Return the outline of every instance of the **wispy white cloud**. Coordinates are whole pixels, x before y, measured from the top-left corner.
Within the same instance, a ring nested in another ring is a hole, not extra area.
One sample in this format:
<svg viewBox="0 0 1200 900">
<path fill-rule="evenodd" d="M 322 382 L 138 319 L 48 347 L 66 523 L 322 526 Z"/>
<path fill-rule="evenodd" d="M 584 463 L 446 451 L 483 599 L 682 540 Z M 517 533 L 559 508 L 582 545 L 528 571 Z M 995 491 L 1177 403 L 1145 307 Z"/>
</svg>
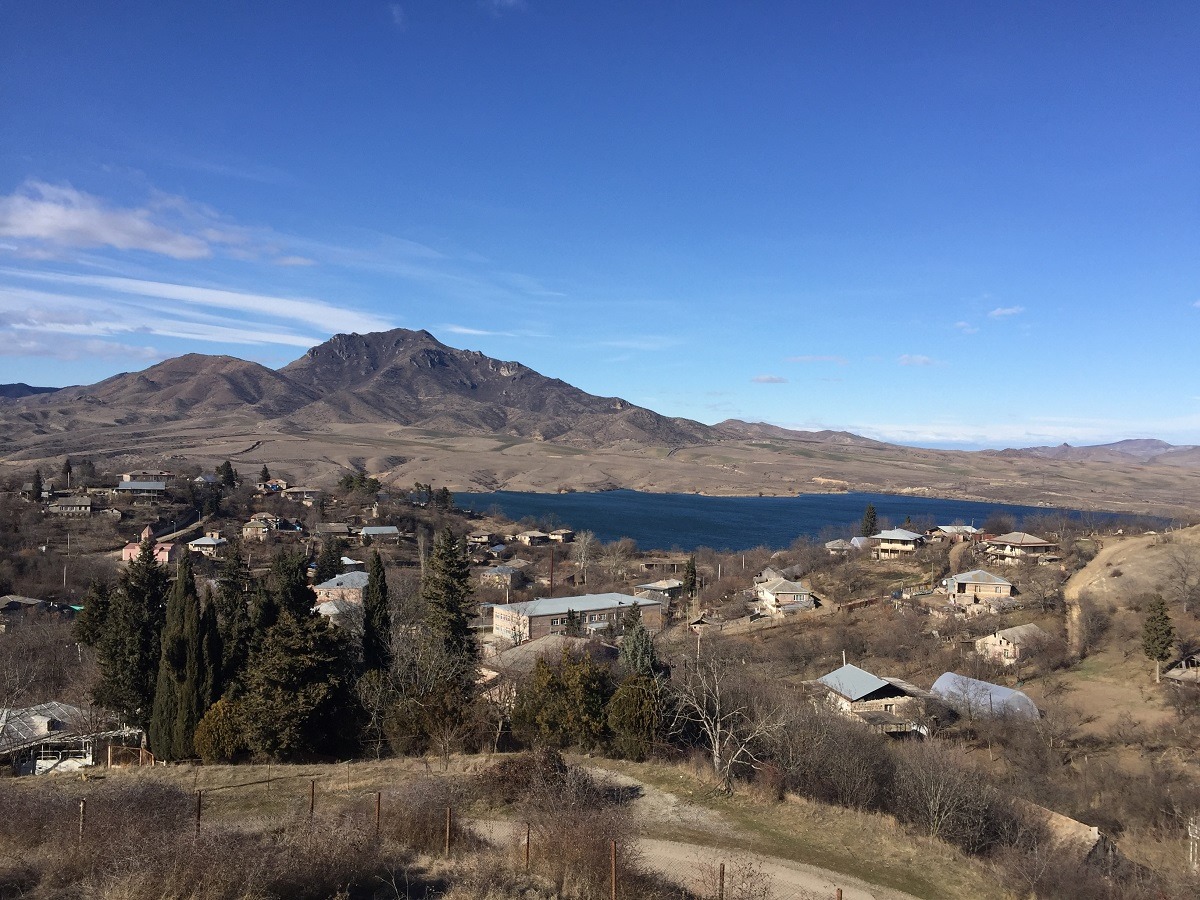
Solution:
<svg viewBox="0 0 1200 900">
<path fill-rule="evenodd" d="M 522 12 L 527 10 L 528 6 L 526 0 L 480 0 L 480 5 L 494 16 L 500 16 L 507 13 L 514 12 Z"/>
<path fill-rule="evenodd" d="M 67 361 L 97 358 L 119 360 L 130 360 L 152 362 L 162 360 L 166 355 L 152 346 L 139 346 L 96 339 L 82 340 L 57 336 L 51 338 L 33 335 L 25 335 L 0 341 L 0 357 L 41 357 Z"/>
<path fill-rule="evenodd" d="M 306 267 L 316 265 L 316 261 L 307 257 L 296 255 L 289 255 L 276 258 L 271 261 L 276 265 L 291 267 Z"/>
<path fill-rule="evenodd" d="M 924 367 L 934 365 L 935 361 L 928 356 L 916 354 L 903 354 L 898 359 L 898 363 L 903 366 L 918 367 Z"/>
<path fill-rule="evenodd" d="M 787 379 L 783 377 L 774 375 L 757 375 L 750 380 L 754 383 L 763 384 L 782 384 L 789 383 Z"/>
<path fill-rule="evenodd" d="M 146 251 L 178 259 L 198 259 L 212 256 L 210 241 L 163 223 L 164 214 L 179 207 L 167 201 L 139 207 L 117 207 L 68 186 L 56 186 L 32 179 L 11 195 L 0 197 L 0 235 L 43 248 L 87 248 L 110 247 L 117 249 Z"/>
<path fill-rule="evenodd" d="M 405 29 L 407 25 L 407 21 L 404 9 L 400 3 L 390 3 L 388 9 L 390 18 L 394 26 L 401 30 Z"/>
<path fill-rule="evenodd" d="M 836 355 L 799 355 L 787 357 L 785 361 L 795 363 L 813 364 L 826 363 L 840 365 L 844 365 L 848 364 L 848 360 L 844 357 Z"/>
<path fill-rule="evenodd" d="M 1019 315 L 1025 311 L 1024 306 L 1011 306 L 1009 307 L 999 307 L 992 310 L 987 314 L 989 318 L 1001 318 Z"/>
<path fill-rule="evenodd" d="M 964 334 L 973 334 L 978 333 L 979 328 L 965 321 L 959 321 L 954 324 L 955 328 Z"/>
</svg>

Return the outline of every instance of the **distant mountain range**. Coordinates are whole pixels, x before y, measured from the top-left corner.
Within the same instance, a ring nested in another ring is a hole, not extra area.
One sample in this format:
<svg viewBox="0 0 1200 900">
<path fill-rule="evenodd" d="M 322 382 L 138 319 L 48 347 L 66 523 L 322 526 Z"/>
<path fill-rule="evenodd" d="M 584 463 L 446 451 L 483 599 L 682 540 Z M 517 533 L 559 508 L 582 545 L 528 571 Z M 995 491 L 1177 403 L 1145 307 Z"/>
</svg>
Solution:
<svg viewBox="0 0 1200 900">
<path fill-rule="evenodd" d="M 863 490 L 1108 509 L 1200 509 L 1200 447 L 1177 447 L 1157 440 L 1132 440 L 1091 447 L 1046 447 L 970 452 L 903 447 L 840 431 L 801 431 L 732 419 L 710 426 L 684 418 L 668 417 L 616 397 L 598 397 L 524 366 L 447 346 L 426 332 L 398 329 L 382 333 L 337 335 L 279 370 L 227 356 L 189 354 L 90 385 L 53 389 L 17 384 L 0 386 L 0 466 L 25 474 L 35 464 L 57 465 L 65 455 L 87 455 L 114 465 L 176 465 L 182 460 L 211 465 L 228 458 L 244 466 L 267 464 L 299 478 L 326 479 L 355 466 L 401 484 L 417 479 L 458 489 L 599 490 L 620 487 L 669 492 L 794 494 L 814 490 Z"/>
</svg>

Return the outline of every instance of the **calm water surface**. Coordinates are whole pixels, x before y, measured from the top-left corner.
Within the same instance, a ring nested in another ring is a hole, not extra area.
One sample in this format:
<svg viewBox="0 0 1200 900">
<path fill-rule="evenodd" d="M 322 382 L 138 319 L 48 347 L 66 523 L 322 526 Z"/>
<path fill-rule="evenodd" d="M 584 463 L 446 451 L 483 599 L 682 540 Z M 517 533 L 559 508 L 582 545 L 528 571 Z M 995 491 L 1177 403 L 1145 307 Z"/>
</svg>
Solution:
<svg viewBox="0 0 1200 900">
<path fill-rule="evenodd" d="M 1078 517 L 1081 513 L 1047 508 L 869 493 L 809 494 L 790 497 L 712 497 L 689 494 L 659 494 L 622 490 L 596 493 L 547 494 L 514 492 L 455 494 L 455 502 L 463 508 L 484 512 L 496 507 L 514 521 L 530 516 L 547 525 L 592 531 L 604 542 L 630 537 L 643 549 L 677 549 L 689 551 L 702 546 L 725 550 L 744 550 L 759 546 L 786 547 L 798 537 L 816 538 L 835 530 L 847 537 L 857 533 L 866 505 L 873 504 L 881 521 L 886 519 L 896 528 L 909 516 L 916 522 L 981 524 L 994 512 L 1002 512 L 1014 518 L 1018 530 L 1025 517 L 1061 512 Z M 1101 520 L 1117 518 L 1119 514 L 1087 513 Z"/>
</svg>

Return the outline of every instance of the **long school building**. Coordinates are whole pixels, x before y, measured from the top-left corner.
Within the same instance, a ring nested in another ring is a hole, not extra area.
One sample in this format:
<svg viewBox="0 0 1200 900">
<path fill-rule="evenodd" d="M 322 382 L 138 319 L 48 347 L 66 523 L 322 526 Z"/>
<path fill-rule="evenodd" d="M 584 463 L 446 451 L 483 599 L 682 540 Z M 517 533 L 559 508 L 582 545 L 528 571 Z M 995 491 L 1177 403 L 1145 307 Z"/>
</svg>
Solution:
<svg viewBox="0 0 1200 900">
<path fill-rule="evenodd" d="M 606 630 L 610 625 L 619 632 L 631 608 L 638 607 L 642 624 L 652 633 L 656 633 L 663 628 L 663 604 L 659 601 L 617 593 L 606 593 L 558 598 L 543 598 L 507 605 L 498 605 L 493 608 L 493 632 L 496 636 L 510 640 L 515 644 L 553 634 L 565 633 L 572 613 L 577 616 L 584 633 Z"/>
</svg>

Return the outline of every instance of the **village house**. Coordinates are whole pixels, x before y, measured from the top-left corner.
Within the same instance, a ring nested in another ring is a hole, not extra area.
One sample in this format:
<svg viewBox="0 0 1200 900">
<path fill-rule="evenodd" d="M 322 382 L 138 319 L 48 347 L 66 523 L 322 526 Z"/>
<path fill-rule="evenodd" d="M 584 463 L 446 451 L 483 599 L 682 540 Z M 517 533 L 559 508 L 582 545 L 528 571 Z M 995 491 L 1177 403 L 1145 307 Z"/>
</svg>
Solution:
<svg viewBox="0 0 1200 900">
<path fill-rule="evenodd" d="M 132 472 L 121 473 L 118 477 L 122 482 L 140 481 L 165 481 L 174 477 L 173 473 L 162 471 L 136 471 Z"/>
<path fill-rule="evenodd" d="M 964 605 L 976 604 L 984 601 L 1010 597 L 1014 591 L 1012 583 L 1001 577 L 980 569 L 976 569 L 955 575 L 945 581 L 946 591 L 954 603 Z"/>
<path fill-rule="evenodd" d="M 574 541 L 575 534 L 574 530 L 562 528 L 563 529 L 557 529 L 549 533 L 549 538 L 552 542 L 561 543 L 570 543 Z"/>
<path fill-rule="evenodd" d="M 120 496 L 148 499 L 156 499 L 166 493 L 167 487 L 165 481 L 135 480 L 123 480 L 114 487 L 114 492 Z"/>
<path fill-rule="evenodd" d="M 35 616 L 48 612 L 51 607 L 46 601 L 40 599 L 25 597 L 18 595 L 7 595 L 0 598 L 0 633 L 5 633 L 9 628 L 17 626 L 26 617 Z"/>
<path fill-rule="evenodd" d="M 499 537 L 494 533 L 486 531 L 475 531 L 469 533 L 466 537 L 467 546 L 474 549 L 491 547 L 499 541 Z"/>
<path fill-rule="evenodd" d="M 208 558 L 216 558 L 228 542 L 218 531 L 210 531 L 200 538 L 187 542 L 189 551 L 198 553 Z"/>
<path fill-rule="evenodd" d="M 203 473 L 193 478 L 193 483 L 199 485 L 210 486 L 217 485 L 221 483 L 220 477 L 214 474 L 207 473 Z"/>
<path fill-rule="evenodd" d="M 550 539 L 549 535 L 536 529 L 519 533 L 515 536 L 516 540 L 528 546 L 537 546 L 549 543 Z"/>
<path fill-rule="evenodd" d="M 519 589 L 525 582 L 525 577 L 522 571 L 512 566 L 500 565 L 486 569 L 480 573 L 480 582 L 485 586 L 506 589 Z"/>
<path fill-rule="evenodd" d="M 640 565 L 643 571 L 650 572 L 657 572 L 677 574 L 685 569 L 691 557 L 676 555 L 674 556 L 650 556 L 640 559 Z"/>
<path fill-rule="evenodd" d="M 71 496 L 56 499 L 48 505 L 47 510 L 50 514 L 77 517 L 83 517 L 90 516 L 92 512 L 92 498 L 85 496 Z"/>
<path fill-rule="evenodd" d="M 398 526 L 363 526 L 360 531 L 360 536 L 364 543 L 369 539 L 372 543 L 393 544 L 399 544 L 401 535 Z"/>
<path fill-rule="evenodd" d="M 848 540 L 842 539 L 835 539 L 824 544 L 825 551 L 833 556 L 845 556 L 856 549 Z"/>
<path fill-rule="evenodd" d="M 999 630 L 978 639 L 974 643 L 976 653 L 989 659 L 1009 666 L 1026 659 L 1035 653 L 1051 639 L 1049 634 L 1035 624 L 1030 623 Z"/>
<path fill-rule="evenodd" d="M 857 719 L 875 731 L 888 734 L 927 733 L 927 728 L 920 723 L 927 711 L 929 703 L 936 699 L 932 694 L 900 678 L 882 678 L 851 664 L 845 664 L 840 668 L 805 685 L 819 697 L 823 694 L 826 703 L 843 714 Z"/>
<path fill-rule="evenodd" d="M 771 615 L 779 616 L 814 609 L 816 604 L 811 588 L 801 583 L 781 578 L 777 578 L 757 585 L 753 590 L 760 603 L 762 611 Z"/>
<path fill-rule="evenodd" d="M 343 573 L 358 571 L 366 571 L 366 566 L 365 561 L 354 559 L 343 555 L 340 559 Z"/>
<path fill-rule="evenodd" d="M 663 595 L 667 599 L 674 601 L 679 599 L 682 594 L 683 588 L 683 582 L 677 579 L 661 579 L 654 582 L 635 586 L 635 590 L 642 591 L 652 592 Z"/>
<path fill-rule="evenodd" d="M 572 617 L 576 617 L 584 633 L 599 631 L 611 627 L 619 633 L 622 628 L 622 623 L 633 607 L 639 610 L 643 626 L 652 633 L 657 633 L 663 626 L 663 607 L 660 602 L 618 593 L 607 593 L 559 598 L 543 598 L 507 605 L 499 605 L 493 608 L 493 634 L 517 644 L 547 635 L 564 633 Z"/>
<path fill-rule="evenodd" d="M 1034 561 L 1041 563 L 1056 561 L 1059 548 L 1058 544 L 1024 532 L 1010 532 L 984 542 L 984 550 L 992 560 L 1013 566 L 1023 561 Z"/>
<path fill-rule="evenodd" d="M 266 494 L 279 493 L 289 488 L 289 483 L 283 479 L 273 478 L 266 481 L 257 481 L 254 488 L 260 493 Z"/>
<path fill-rule="evenodd" d="M 969 525 L 940 525 L 931 530 L 930 537 L 942 541 L 949 541 L 953 543 L 959 543 L 974 540 L 979 533 L 979 529 Z"/>
<path fill-rule="evenodd" d="M 898 559 L 913 554 L 925 543 L 925 537 L 905 529 L 891 529 L 882 531 L 871 537 L 872 549 L 872 557 L 879 560 Z"/>
<path fill-rule="evenodd" d="M 183 545 L 173 542 L 155 542 L 153 547 L 154 559 L 159 565 L 172 566 L 178 563 L 184 552 Z M 122 561 L 128 563 L 138 558 L 142 546 L 140 542 L 131 542 L 126 544 L 122 550 Z"/>
<path fill-rule="evenodd" d="M 306 506 L 311 506 L 321 498 L 323 491 L 317 488 L 307 487 L 291 487 L 279 490 L 278 494 L 287 500 L 301 503 Z"/>
<path fill-rule="evenodd" d="M 366 572 L 359 571 L 341 574 L 313 587 L 319 605 L 333 601 L 341 601 L 350 603 L 361 604 L 363 600 L 363 596 L 369 580 L 369 576 Z"/>
<path fill-rule="evenodd" d="M 273 530 L 272 526 L 267 520 L 261 519 L 253 518 L 248 522 L 242 525 L 242 537 L 244 541 L 254 541 L 265 542 L 268 536 Z"/>
</svg>

